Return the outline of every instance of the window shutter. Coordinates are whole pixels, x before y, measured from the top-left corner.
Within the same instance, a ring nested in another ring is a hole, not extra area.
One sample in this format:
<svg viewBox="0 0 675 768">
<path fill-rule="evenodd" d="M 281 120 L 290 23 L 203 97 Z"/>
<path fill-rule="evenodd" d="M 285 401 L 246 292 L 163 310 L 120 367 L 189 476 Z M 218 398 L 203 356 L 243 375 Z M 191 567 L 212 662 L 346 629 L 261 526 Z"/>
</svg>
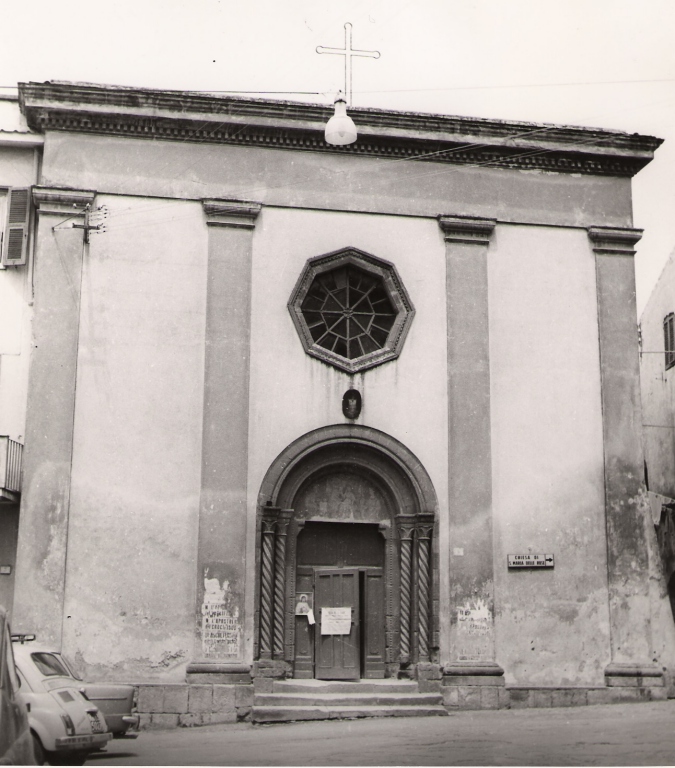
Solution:
<svg viewBox="0 0 675 768">
<path fill-rule="evenodd" d="M 30 188 L 11 188 L 8 193 L 7 217 L 3 241 L 2 256 L 2 266 L 18 266 L 26 264 L 28 231 L 30 208 Z"/>
<path fill-rule="evenodd" d="M 663 322 L 665 355 L 665 365 L 666 369 L 672 367 L 675 362 L 675 315 L 672 312 L 665 317 Z"/>
</svg>

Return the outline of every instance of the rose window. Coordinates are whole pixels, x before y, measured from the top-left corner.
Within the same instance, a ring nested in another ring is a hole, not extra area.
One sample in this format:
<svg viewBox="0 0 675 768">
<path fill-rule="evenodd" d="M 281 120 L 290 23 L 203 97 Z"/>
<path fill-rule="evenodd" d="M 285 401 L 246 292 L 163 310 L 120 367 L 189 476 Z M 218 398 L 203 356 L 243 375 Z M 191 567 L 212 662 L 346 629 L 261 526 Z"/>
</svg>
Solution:
<svg viewBox="0 0 675 768">
<path fill-rule="evenodd" d="M 365 369 L 397 357 L 414 312 L 412 305 L 393 265 L 354 249 L 348 249 L 309 261 L 289 303 L 289 308 L 306 350 L 309 354 L 349 372 Z"/>
</svg>

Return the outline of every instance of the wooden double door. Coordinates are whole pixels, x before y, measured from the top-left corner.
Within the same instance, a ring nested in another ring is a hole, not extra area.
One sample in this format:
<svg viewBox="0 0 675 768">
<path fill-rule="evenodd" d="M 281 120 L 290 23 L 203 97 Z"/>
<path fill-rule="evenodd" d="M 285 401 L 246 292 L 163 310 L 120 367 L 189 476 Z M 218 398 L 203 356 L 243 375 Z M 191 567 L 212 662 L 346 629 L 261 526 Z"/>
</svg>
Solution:
<svg viewBox="0 0 675 768">
<path fill-rule="evenodd" d="M 296 633 L 295 677 L 334 680 L 354 680 L 362 678 L 383 678 L 385 671 L 385 620 L 384 541 L 377 525 L 341 523 L 313 523 L 309 522 L 299 536 L 296 581 L 296 593 L 311 595 L 313 602 L 314 625 L 306 615 L 295 615 Z"/>
</svg>

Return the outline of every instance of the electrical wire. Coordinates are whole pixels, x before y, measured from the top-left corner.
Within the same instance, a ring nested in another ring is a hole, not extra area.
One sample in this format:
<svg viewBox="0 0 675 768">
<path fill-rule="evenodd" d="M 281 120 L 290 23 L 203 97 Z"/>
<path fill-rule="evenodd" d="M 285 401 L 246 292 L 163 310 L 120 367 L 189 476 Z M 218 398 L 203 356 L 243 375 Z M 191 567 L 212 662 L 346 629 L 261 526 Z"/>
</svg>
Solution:
<svg viewBox="0 0 675 768">
<path fill-rule="evenodd" d="M 508 155 L 480 163 L 468 163 L 421 173 L 406 178 L 420 178 L 457 172 L 473 168 L 488 166 L 499 162 L 503 159 L 519 159 L 541 155 L 557 150 L 531 150 L 517 155 Z M 376 158 L 387 168 L 400 163 L 431 158 L 437 156 L 449 156 L 462 152 L 488 147 L 485 143 L 468 143 L 460 146 L 402 158 Z M 261 191 L 277 190 L 294 187 L 318 179 L 318 176 L 313 174 L 292 182 L 287 182 L 274 186 L 258 186 L 229 193 L 243 199 L 249 198 Z M 560 125 L 549 125 L 503 137 L 502 141 L 505 142 L 537 134 L 542 134 L 559 129 Z M 218 122 L 205 138 L 200 141 L 196 141 L 185 138 L 180 143 L 189 143 L 193 145 L 208 144 L 218 131 L 229 122 L 232 116 L 236 116 L 236 112 L 229 115 L 227 121 Z M 137 215 L 157 210 L 174 202 L 159 205 L 141 206 L 125 213 L 117 214 L 114 218 Z M 194 163 L 172 172 L 174 176 L 181 176 L 206 158 L 198 158 Z M 251 123 L 245 123 L 231 137 L 237 138 Z M 592 139 L 568 144 L 569 148 L 579 145 L 596 142 Z M 172 163 L 171 159 L 158 169 L 163 171 Z M 199 127 L 200 129 L 210 124 L 209 121 L 203 121 Z M 667 103 L 674 99 L 671 98 L 653 103 Z M 220 151 L 220 145 L 208 154 L 213 154 Z M 620 112 L 632 111 L 633 107 Z M 386 181 L 390 182 L 392 177 L 387 177 Z M 157 142 L 163 139 L 152 139 Z M 196 182 L 205 185 L 207 182 Z M 138 195 L 129 194 L 132 198 Z"/>
<path fill-rule="evenodd" d="M 499 163 L 505 158 L 511 160 L 522 159 L 551 153 L 559 150 L 555 149 L 528 150 L 517 155 L 506 155 L 501 158 L 494 158 L 483 162 L 462 164 L 411 175 L 406 175 L 406 180 L 461 172 L 474 168 L 485 167 Z M 317 180 L 320 176 L 314 175 L 301 178 L 294 182 L 287 182 L 274 186 L 269 185 L 250 187 L 232 192 L 232 196 L 243 199 L 254 197 L 256 193 L 262 191 L 279 190 L 289 188 Z M 381 163 L 386 164 L 387 169 L 395 164 L 443 154 L 447 155 L 472 149 L 482 148 L 489 145 L 479 143 L 468 143 L 459 147 L 442 150 L 424 155 L 393 159 L 383 158 L 377 158 Z M 132 211 L 114 215 L 118 219 L 126 216 L 143 215 L 173 205 L 178 201 L 173 201 L 156 205 L 140 206 Z M 504 137 L 504 141 L 520 138 L 531 134 L 540 133 L 560 129 L 556 124 L 514 134 Z M 585 139 L 568 144 L 567 148 L 579 147 L 600 141 L 595 138 Z M 136 225 L 131 223 L 126 226 L 116 226 L 115 230 L 134 228 L 145 224 Z M 379 180 L 384 182 L 391 183 L 391 176 Z M 168 217 L 167 222 L 176 217 Z M 375 178 L 371 177 L 368 181 L 372 182 Z M 611 134 L 606 140 L 611 140 Z M 197 164 L 193 163 L 191 167 Z"/>
<path fill-rule="evenodd" d="M 445 175 L 459 172 L 474 168 L 481 168 L 501 162 L 502 158 L 496 158 L 483 162 L 465 164 L 419 174 L 406 175 L 406 180 L 421 178 L 437 175 Z M 237 192 L 237 197 L 245 198 L 254 195 L 256 191 L 266 190 L 265 191 L 289 188 L 317 178 L 317 176 L 303 178 L 293 184 L 286 183 L 275 187 L 267 185 L 261 188 L 247 190 L 244 196 Z M 505 157 L 510 160 L 520 159 L 547 154 L 558 151 L 557 149 L 527 151 L 517 155 L 509 155 Z M 140 222 L 115 227 L 116 231 L 133 229 L 146 226 L 146 222 Z M 598 143 L 598 139 L 594 138 L 572 143 L 567 147 L 586 145 L 590 143 Z M 162 220 L 154 221 L 155 225 L 164 221 L 174 221 L 181 217 L 172 216 Z M 153 210 L 160 210 L 169 205 L 173 205 L 176 201 L 157 206 Z M 382 182 L 391 183 L 391 178 L 383 178 Z M 185 218 L 191 218 L 192 214 L 186 214 Z M 486 145 L 478 144 L 478 148 Z M 611 135 L 606 140 L 611 140 Z M 133 212 L 138 214 L 138 209 Z M 146 209 L 145 213 L 151 212 Z M 372 177 L 368 180 L 373 181 Z M 521 134 L 513 134 L 516 136 Z M 399 161 L 404 159 L 396 159 Z"/>
<path fill-rule="evenodd" d="M 376 158 L 388 168 L 395 164 L 440 155 L 449 155 L 469 149 L 481 148 L 488 145 L 478 143 L 468 143 L 459 147 L 446 149 L 420 155 L 401 158 Z M 317 175 L 311 175 L 291 183 L 287 182 L 274 186 L 266 185 L 262 187 L 252 187 L 234 192 L 240 199 L 250 197 L 261 191 L 277 190 L 296 186 L 317 179 Z M 457 172 L 474 167 L 486 166 L 500 161 L 494 159 L 483 163 L 469 163 L 419 174 L 415 177 L 434 175 L 439 175 Z M 163 203 L 159 205 L 152 203 L 148 206 L 140 206 L 126 213 L 117 214 L 116 218 L 141 214 L 158 210 L 165 206 L 172 205 L 174 201 L 167 203 Z M 538 128 L 504 137 L 503 141 L 520 138 L 537 133 L 543 133 L 553 130 L 557 130 L 559 126 L 553 125 Z M 543 154 L 554 150 L 533 150 L 514 157 L 513 159 L 530 155 Z M 199 161 L 198 160 L 188 168 L 194 167 Z M 166 168 L 170 163 L 165 163 L 162 169 Z M 567 146 L 574 147 L 574 143 Z M 206 184 L 204 181 L 196 183 Z M 205 142 L 192 142 L 196 144 Z M 585 141 L 576 143 L 587 143 Z M 217 152 L 219 148 L 212 151 Z"/>
<path fill-rule="evenodd" d="M 395 93 L 423 93 L 456 91 L 491 90 L 566 87 L 591 87 L 601 85 L 617 85 L 667 83 L 675 82 L 675 78 L 657 78 L 653 79 L 623 80 L 597 81 L 578 81 L 551 83 L 540 83 L 493 85 L 459 86 L 446 86 L 434 88 L 387 89 L 365 90 L 353 90 L 354 93 L 364 95 Z M 185 93 L 262 95 L 267 94 L 310 95 L 326 95 L 326 91 L 316 92 L 289 90 L 247 90 L 225 89 L 185 89 Z M 17 90 L 17 85 L 0 85 L 0 89 Z"/>
</svg>

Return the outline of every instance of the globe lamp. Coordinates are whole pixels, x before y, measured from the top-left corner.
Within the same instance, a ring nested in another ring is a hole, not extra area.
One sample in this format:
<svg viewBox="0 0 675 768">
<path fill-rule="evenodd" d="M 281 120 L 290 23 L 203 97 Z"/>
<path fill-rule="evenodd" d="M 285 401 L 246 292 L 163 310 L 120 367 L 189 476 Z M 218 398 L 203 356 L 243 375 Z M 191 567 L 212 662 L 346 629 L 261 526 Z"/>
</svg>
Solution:
<svg viewBox="0 0 675 768">
<path fill-rule="evenodd" d="M 325 127 L 325 139 L 328 144 L 339 146 L 351 144 L 357 140 L 357 132 L 355 124 L 347 114 L 346 109 L 346 102 L 340 93 L 334 103 L 335 110 L 334 114 L 329 120 Z"/>
</svg>

